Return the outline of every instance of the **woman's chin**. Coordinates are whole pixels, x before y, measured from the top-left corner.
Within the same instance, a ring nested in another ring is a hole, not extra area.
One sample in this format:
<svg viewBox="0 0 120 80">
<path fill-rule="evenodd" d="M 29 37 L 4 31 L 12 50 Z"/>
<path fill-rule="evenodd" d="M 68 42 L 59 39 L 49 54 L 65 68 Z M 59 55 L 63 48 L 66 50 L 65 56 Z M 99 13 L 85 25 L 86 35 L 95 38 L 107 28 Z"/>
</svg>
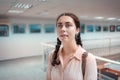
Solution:
<svg viewBox="0 0 120 80">
<path fill-rule="evenodd" d="M 60 38 L 61 42 L 68 42 L 68 38 L 61 38 L 61 40 Z"/>
</svg>

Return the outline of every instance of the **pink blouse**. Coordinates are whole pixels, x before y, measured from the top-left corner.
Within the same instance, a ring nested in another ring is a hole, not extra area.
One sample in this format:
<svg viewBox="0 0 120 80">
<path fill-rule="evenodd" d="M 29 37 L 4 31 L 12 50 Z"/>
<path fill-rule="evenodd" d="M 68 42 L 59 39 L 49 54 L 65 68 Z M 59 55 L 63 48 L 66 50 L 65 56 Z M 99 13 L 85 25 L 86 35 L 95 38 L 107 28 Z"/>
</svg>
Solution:
<svg viewBox="0 0 120 80">
<path fill-rule="evenodd" d="M 59 55 L 60 64 L 58 65 L 52 66 L 51 63 L 52 54 L 50 54 L 49 59 L 49 61 L 47 71 L 46 80 L 83 80 L 82 70 L 81 66 L 82 62 L 81 60 L 82 60 L 81 58 L 83 57 L 81 57 L 84 52 L 87 52 L 81 47 L 79 47 L 79 48 L 72 57 L 71 56 L 66 66 L 63 68 L 64 64 L 63 66 L 63 60 L 61 55 L 61 51 L 62 49 L 61 47 L 58 53 Z M 95 57 L 90 53 L 88 53 L 86 65 L 85 72 L 84 80 L 97 80 L 97 67 Z"/>
</svg>

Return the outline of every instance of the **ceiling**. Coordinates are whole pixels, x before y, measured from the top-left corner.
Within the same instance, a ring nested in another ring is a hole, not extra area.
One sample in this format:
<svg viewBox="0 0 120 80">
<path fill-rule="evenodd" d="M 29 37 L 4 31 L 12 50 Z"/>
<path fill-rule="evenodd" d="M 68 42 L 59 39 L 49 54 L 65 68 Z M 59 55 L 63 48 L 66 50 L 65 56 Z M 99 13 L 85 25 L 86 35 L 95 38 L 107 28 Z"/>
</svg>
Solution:
<svg viewBox="0 0 120 80">
<path fill-rule="evenodd" d="M 114 17 L 115 19 L 116 17 L 116 22 L 119 18 L 120 20 L 120 0 L 45 0 L 47 1 L 43 0 L 0 0 L 0 18 L 9 17 L 19 17 L 17 16 L 23 17 L 27 17 L 44 18 L 55 18 L 60 14 L 64 12 L 70 12 L 74 13 L 82 19 L 92 19 L 97 16 L 101 16 L 104 17 L 104 20 L 108 18 Z M 32 7 L 28 9 L 22 9 L 14 7 L 17 3 L 21 3 L 30 4 L 32 5 Z M 11 13 L 7 12 L 10 10 L 20 10 L 25 12 L 22 13 Z"/>
</svg>

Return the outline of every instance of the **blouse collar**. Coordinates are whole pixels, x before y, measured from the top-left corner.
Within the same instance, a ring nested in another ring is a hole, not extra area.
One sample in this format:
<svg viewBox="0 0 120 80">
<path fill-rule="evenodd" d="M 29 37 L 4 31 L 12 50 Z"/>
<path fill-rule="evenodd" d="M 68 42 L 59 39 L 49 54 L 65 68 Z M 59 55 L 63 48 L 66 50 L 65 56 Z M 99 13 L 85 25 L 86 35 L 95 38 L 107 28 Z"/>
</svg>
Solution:
<svg viewBox="0 0 120 80">
<path fill-rule="evenodd" d="M 80 45 L 79 47 L 76 51 L 72 57 L 72 58 L 76 58 L 77 60 L 81 60 L 82 57 L 81 57 L 84 52 L 86 52 L 85 48 L 84 50 Z M 61 55 L 62 53 L 63 46 L 61 46 L 58 53 L 59 58 L 63 56 Z"/>
</svg>

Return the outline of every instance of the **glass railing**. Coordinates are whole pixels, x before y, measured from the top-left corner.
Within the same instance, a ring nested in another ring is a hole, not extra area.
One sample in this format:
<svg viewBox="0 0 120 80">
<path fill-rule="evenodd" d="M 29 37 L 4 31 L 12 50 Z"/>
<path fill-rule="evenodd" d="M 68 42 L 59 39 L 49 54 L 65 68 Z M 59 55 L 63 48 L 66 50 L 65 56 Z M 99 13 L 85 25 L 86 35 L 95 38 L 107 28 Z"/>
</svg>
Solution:
<svg viewBox="0 0 120 80">
<path fill-rule="evenodd" d="M 115 54 L 120 53 L 120 38 L 119 37 L 117 38 L 111 38 L 97 39 L 84 39 L 82 40 L 83 46 L 87 51 L 92 53 L 97 56 L 107 56 Z"/>
</svg>

